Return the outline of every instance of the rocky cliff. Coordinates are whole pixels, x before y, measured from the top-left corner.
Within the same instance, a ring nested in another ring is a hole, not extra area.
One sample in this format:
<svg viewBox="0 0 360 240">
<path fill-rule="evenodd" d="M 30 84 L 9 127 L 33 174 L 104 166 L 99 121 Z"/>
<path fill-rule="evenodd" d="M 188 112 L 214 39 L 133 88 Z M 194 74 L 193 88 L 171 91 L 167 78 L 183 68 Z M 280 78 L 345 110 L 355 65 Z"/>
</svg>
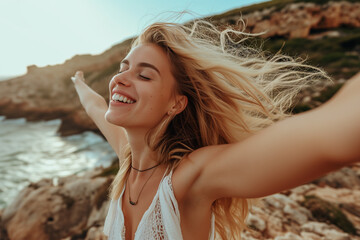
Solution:
<svg viewBox="0 0 360 240">
<path fill-rule="evenodd" d="M 269 48 L 277 52 L 285 40 L 288 46 L 294 46 L 295 51 L 310 50 L 310 60 L 329 66 L 329 71 L 347 73 L 347 75 L 335 75 L 336 87 L 324 86 L 306 90 L 299 97 L 298 111 L 304 111 L 318 106 L 327 100 L 360 66 L 359 5 L 359 1 L 343 2 L 316 1 L 303 3 L 296 1 L 284 0 L 263 3 L 241 9 L 244 18 L 248 24 L 247 30 L 254 33 L 266 31 L 264 37 L 274 37 L 266 42 L 275 45 Z M 356 164 L 299 187 L 264 198 L 255 203 L 247 220 L 249 230 L 243 232 L 242 236 L 244 240 L 265 239 L 288 240 L 341 240 L 360 239 L 360 165 Z M 107 196 L 108 188 L 118 168 L 116 164 L 108 169 L 96 169 L 81 176 L 72 175 L 55 182 L 51 179 L 44 179 L 23 189 L 11 205 L 0 211 L 0 240 L 35 240 L 60 239 L 73 240 L 77 239 L 96 240 L 105 239 L 102 228 L 109 203 Z M 60 65 L 43 67 L 29 66 L 27 74 L 4 82 L 0 82 L 0 114 L 10 118 L 25 117 L 29 120 L 45 120 L 61 118 L 62 124 L 59 130 L 64 136 L 87 130 L 97 131 L 96 127 L 83 111 L 69 77 L 78 69 L 84 70 L 87 81 L 92 88 L 108 99 L 108 82 L 113 74 L 118 70 L 118 63 L 126 55 L 131 39 L 111 48 L 102 54 L 95 56 L 88 55 L 76 56 Z M 212 18 L 219 25 L 236 25 L 240 16 L 238 9 Z M 319 53 L 313 56 L 312 52 Z"/>
<path fill-rule="evenodd" d="M 335 32 L 328 32 L 319 35 L 317 32 L 324 31 L 341 27 L 360 28 L 360 2 L 334 1 L 328 2 L 324 4 L 318 4 L 319 1 L 306 1 L 302 2 L 294 1 L 272 1 L 265 4 L 266 8 L 261 8 L 262 4 L 257 5 L 247 8 L 243 17 L 246 24 L 246 28 L 248 32 L 257 33 L 263 33 L 262 37 L 266 38 L 271 37 L 302 38 L 306 38 L 310 37 L 314 38 L 327 35 L 332 36 L 336 36 Z M 236 24 L 239 19 L 239 14 L 242 9 L 241 8 L 238 13 L 235 9 L 230 12 L 220 15 L 214 17 L 215 22 L 232 25 Z M 252 9 L 253 7 L 253 11 L 246 13 Z M 286 2 L 295 2 L 286 4 Z"/>
<path fill-rule="evenodd" d="M 325 177 L 299 187 L 263 198 L 254 203 L 246 222 L 250 229 L 242 232 L 242 240 L 268 239 L 281 240 L 360 240 L 360 163 L 353 166 L 344 168 L 337 172 L 329 174 Z M 105 240 L 106 238 L 103 234 L 103 225 L 109 205 L 108 194 L 108 188 L 119 166 L 114 165 L 107 169 L 95 169 L 82 176 L 72 176 L 61 178 L 56 182 L 50 179 L 44 179 L 36 183 L 31 184 L 20 192 L 12 204 L 0 212 L 0 240 L 7 240 L 11 239 L 16 240 Z"/>
<path fill-rule="evenodd" d="M 28 66 L 26 74 L 9 80 L 0 82 L 0 115 L 4 115 L 8 118 L 15 118 L 24 117 L 30 121 L 55 119 L 59 118 L 63 121 L 59 130 L 62 135 L 69 135 L 88 130 L 98 131 L 96 127 L 83 110 L 77 96 L 70 78 L 78 70 L 84 71 L 88 84 L 101 95 L 108 99 L 108 83 L 112 75 L 115 74 L 119 67 L 119 62 L 125 55 L 129 48 L 131 40 L 127 40 L 120 44 L 114 46 L 100 55 L 77 55 L 61 64 L 52 66 L 40 67 L 34 66 Z"/>
<path fill-rule="evenodd" d="M 310 2 L 304 3 L 289 0 L 285 1 L 277 0 L 231 11 L 211 18 L 217 25 L 236 25 L 242 16 L 247 24 L 247 30 L 254 33 L 265 32 L 263 37 L 278 37 L 268 39 L 265 43 L 269 50 L 275 52 L 279 51 L 285 40 L 278 41 L 279 37 L 285 38 L 306 37 L 316 38 L 333 37 L 328 41 L 319 42 L 314 40 L 309 42 L 288 40 L 283 49 L 286 54 L 289 47 L 294 46 L 293 50 L 288 50 L 290 54 L 299 55 L 305 51 L 305 55 L 309 57 L 310 63 L 324 68 L 334 75 L 335 79 L 347 78 L 356 73 L 360 65 L 360 34 L 358 30 L 360 25 L 360 1 L 348 2 L 344 1 L 328 2 L 322 5 Z M 83 111 L 70 79 L 76 70 L 83 70 L 88 83 L 96 91 L 108 99 L 108 83 L 112 75 L 117 72 L 119 62 L 125 55 L 130 45 L 131 39 L 111 48 L 102 54 L 96 56 L 86 55 L 76 56 L 62 64 L 39 68 L 35 66 L 29 66 L 26 75 L 0 82 L 0 114 L 12 118 L 24 117 L 29 120 L 45 120 L 61 118 L 62 122 L 59 132 L 63 135 L 68 135 L 88 130 L 97 131 L 96 127 Z M 341 31 L 336 27 L 345 27 L 351 29 L 347 31 Z M 315 104 L 311 104 L 307 107 L 317 106 Z M 322 95 L 318 91 L 315 95 Z"/>
</svg>

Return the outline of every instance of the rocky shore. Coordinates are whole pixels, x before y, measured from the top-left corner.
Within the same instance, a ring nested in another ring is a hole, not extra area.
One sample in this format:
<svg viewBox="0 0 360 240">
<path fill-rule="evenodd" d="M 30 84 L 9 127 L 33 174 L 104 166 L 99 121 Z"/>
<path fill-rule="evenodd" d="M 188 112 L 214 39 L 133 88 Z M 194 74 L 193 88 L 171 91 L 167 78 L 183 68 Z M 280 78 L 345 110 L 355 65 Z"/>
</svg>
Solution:
<svg viewBox="0 0 360 240">
<path fill-rule="evenodd" d="M 43 179 L 24 188 L 10 205 L 0 211 L 0 240 L 99 240 L 106 239 L 102 233 L 103 225 L 109 204 L 108 195 L 108 188 L 114 177 L 118 167 L 116 163 L 108 169 L 97 168 L 81 176 L 73 175 L 55 181 L 51 179 Z M 343 240 L 360 239 L 360 164 L 356 164 L 304 185 L 256 201 L 246 222 L 250 229 L 242 232 L 242 239 L 248 240 L 261 239 L 290 240 Z M 87 116 L 82 108 L 70 79 L 76 70 L 84 70 L 88 84 L 108 100 L 108 83 L 112 75 L 118 71 L 118 63 L 125 55 L 130 45 L 131 39 L 111 48 L 102 54 L 95 56 L 88 55 L 76 56 L 62 64 L 44 67 L 29 66 L 27 74 L 0 83 L 0 114 L 10 118 L 24 117 L 30 121 L 58 119 L 63 120 L 58 132 L 63 136 L 75 134 L 88 130 L 100 133 L 95 125 Z M 244 12 L 243 16 L 248 24 L 248 31 L 255 33 L 268 30 L 265 36 L 291 38 L 303 37 L 309 39 L 338 36 L 339 32 L 335 28 L 341 26 L 360 27 L 360 2 L 336 1 L 320 5 L 316 3 L 293 3 L 278 7 L 274 6 L 250 12 Z M 334 84 L 323 83 L 313 88 L 304 90 L 299 95 L 295 112 L 305 111 L 320 105 L 331 97 L 347 79 L 334 79 Z M 227 15 L 216 21 L 220 24 L 235 24 L 239 19 L 239 13 Z M 359 50 L 355 52 L 359 58 Z"/>
<path fill-rule="evenodd" d="M 276 194 L 266 197 L 255 202 L 247 220 L 248 230 L 242 233 L 242 240 L 268 239 L 281 240 L 353 240 L 360 239 L 360 163 L 351 167 L 347 167 L 310 183 Z M 102 232 L 105 219 L 109 205 L 108 188 L 118 168 L 116 164 L 106 169 L 99 168 L 89 172 L 82 176 L 71 176 L 60 178 L 57 183 L 50 179 L 44 179 L 36 183 L 31 184 L 20 192 L 12 204 L 0 212 L 0 240 L 76 240 L 80 239 L 91 240 L 101 240 L 106 239 Z"/>
<path fill-rule="evenodd" d="M 61 64 L 52 66 L 40 67 L 34 66 L 29 66 L 25 75 L 4 81 L 0 81 L 0 114 L 9 118 L 18 118 L 22 117 L 30 121 L 61 119 L 62 122 L 58 132 L 63 136 L 79 133 L 88 130 L 99 132 L 95 125 L 83 110 L 70 78 L 78 70 L 84 71 L 87 82 L 94 90 L 108 99 L 108 83 L 111 77 L 118 71 L 119 63 L 128 51 L 131 40 L 128 40 L 114 46 L 100 55 L 77 55 Z"/>
<path fill-rule="evenodd" d="M 82 176 L 73 175 L 59 179 L 56 183 L 51 179 L 44 179 L 36 183 L 32 183 L 21 191 L 13 203 L 0 212 L 0 240 L 12 239 L 17 240 L 31 240 L 82 239 L 104 239 L 101 232 L 109 204 L 107 197 L 108 187 L 113 179 L 113 175 L 106 176 L 101 169 L 95 169 Z"/>
</svg>

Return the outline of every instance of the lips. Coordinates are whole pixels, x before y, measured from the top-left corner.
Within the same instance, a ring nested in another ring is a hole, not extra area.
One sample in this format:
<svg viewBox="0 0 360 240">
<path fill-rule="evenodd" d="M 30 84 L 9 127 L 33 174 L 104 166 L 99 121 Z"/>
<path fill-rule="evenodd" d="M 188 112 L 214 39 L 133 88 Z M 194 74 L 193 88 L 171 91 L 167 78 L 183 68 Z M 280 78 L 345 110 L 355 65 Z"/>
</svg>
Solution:
<svg viewBox="0 0 360 240">
<path fill-rule="evenodd" d="M 115 92 L 112 96 L 112 100 L 121 102 L 129 104 L 131 104 L 135 102 L 135 100 L 134 100 L 129 97 L 116 93 Z"/>
<path fill-rule="evenodd" d="M 132 97 L 128 95 L 130 94 L 124 92 L 120 90 L 115 90 L 115 88 L 112 92 L 111 99 L 114 101 L 128 104 L 132 104 L 136 102 L 135 98 Z"/>
</svg>

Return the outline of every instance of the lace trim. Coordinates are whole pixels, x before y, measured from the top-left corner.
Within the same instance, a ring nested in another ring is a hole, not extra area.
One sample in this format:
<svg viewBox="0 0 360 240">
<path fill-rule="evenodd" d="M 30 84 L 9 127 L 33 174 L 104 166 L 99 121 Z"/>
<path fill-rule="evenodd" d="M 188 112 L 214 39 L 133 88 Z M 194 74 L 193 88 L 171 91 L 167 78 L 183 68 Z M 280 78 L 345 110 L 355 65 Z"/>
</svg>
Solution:
<svg viewBox="0 0 360 240">
<path fill-rule="evenodd" d="M 148 225 L 146 226 L 152 226 L 146 230 L 144 235 L 150 237 L 147 239 L 152 240 L 167 240 L 169 239 L 166 233 L 166 231 L 164 225 L 160 203 L 159 199 L 158 198 L 154 209 L 154 210 L 151 215 L 148 219 Z"/>
<path fill-rule="evenodd" d="M 154 196 L 157 198 L 152 201 L 156 201 L 152 205 L 150 214 L 146 217 L 144 214 L 144 221 L 142 225 L 140 220 L 139 227 L 140 227 L 136 233 L 137 236 L 134 238 L 141 236 L 141 240 L 170 240 L 165 228 L 161 206 L 159 197 L 158 193 Z M 118 239 L 119 236 L 122 239 L 126 239 L 126 228 L 124 223 L 124 219 L 120 219 L 119 223 L 123 226 L 116 226 L 118 227 L 113 226 L 112 229 L 112 234 L 111 234 L 113 238 L 108 239 Z M 160 182 L 159 189 L 161 184 L 167 184 L 173 194 L 173 189 L 171 180 L 172 172 L 168 175 Z M 122 204 L 122 200 L 124 189 L 121 195 L 119 199 L 118 198 L 117 204 Z M 118 236 L 116 236 L 116 227 L 118 232 Z M 173 202 L 171 206 L 175 209 Z M 121 206 L 119 210 L 122 211 Z M 118 229 L 120 227 L 122 230 Z M 160 191 L 160 189 L 157 190 Z"/>
<path fill-rule="evenodd" d="M 172 192 L 173 192 L 172 179 L 172 172 L 168 175 L 167 182 L 168 184 Z"/>
<path fill-rule="evenodd" d="M 126 229 L 125 224 L 123 224 L 121 235 L 121 239 L 125 239 L 124 240 L 126 239 L 125 235 Z"/>
</svg>

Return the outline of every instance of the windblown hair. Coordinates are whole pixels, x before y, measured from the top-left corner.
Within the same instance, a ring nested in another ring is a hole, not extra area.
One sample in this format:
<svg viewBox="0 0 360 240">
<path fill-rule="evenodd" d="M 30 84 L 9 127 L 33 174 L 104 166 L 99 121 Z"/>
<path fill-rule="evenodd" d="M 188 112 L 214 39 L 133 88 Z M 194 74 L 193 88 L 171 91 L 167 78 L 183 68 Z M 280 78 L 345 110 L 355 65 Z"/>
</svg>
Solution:
<svg viewBox="0 0 360 240">
<path fill-rule="evenodd" d="M 186 25 L 171 23 L 155 23 L 147 27 L 133 43 L 132 47 L 147 43 L 151 43 L 161 47 L 167 55 L 171 63 L 172 73 L 176 80 L 175 92 L 187 96 L 188 104 L 184 111 L 173 117 L 165 119 L 161 124 L 147 134 L 147 142 L 158 154 L 158 160 L 168 165 L 170 169 L 174 169 L 182 158 L 194 150 L 205 146 L 232 143 L 240 141 L 281 119 L 285 118 L 290 115 L 288 111 L 293 105 L 293 100 L 300 90 L 314 83 L 320 79 L 328 78 L 324 72 L 314 67 L 306 65 L 301 61 L 279 54 L 270 57 L 259 49 L 247 46 L 252 36 L 243 32 L 231 29 L 219 30 L 210 23 L 203 21 L 196 21 Z M 215 216 L 215 227 L 217 238 L 228 239 L 239 239 L 242 228 L 246 228 L 245 220 L 248 213 L 249 203 L 247 199 L 233 198 L 223 198 L 216 200 L 213 204 L 212 209 Z M 118 199 L 130 170 L 131 156 L 130 148 L 128 145 L 125 155 L 121 162 L 120 169 L 111 186 L 111 198 Z"/>
</svg>

